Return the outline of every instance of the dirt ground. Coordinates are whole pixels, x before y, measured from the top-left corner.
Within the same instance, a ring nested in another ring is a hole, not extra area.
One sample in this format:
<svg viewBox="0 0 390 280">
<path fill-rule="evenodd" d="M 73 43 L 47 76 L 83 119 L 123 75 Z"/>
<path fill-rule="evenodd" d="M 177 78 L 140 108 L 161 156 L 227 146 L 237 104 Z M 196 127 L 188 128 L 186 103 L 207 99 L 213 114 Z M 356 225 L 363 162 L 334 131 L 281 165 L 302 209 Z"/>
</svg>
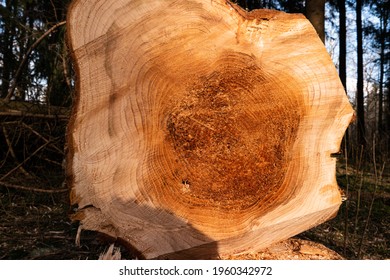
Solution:
<svg viewBox="0 0 390 280">
<path fill-rule="evenodd" d="M 22 173 L 12 179 L 9 185 L 0 182 L 0 259 L 25 260 L 41 259 L 45 260 L 54 259 L 77 260 L 98 259 L 100 254 L 111 244 L 97 233 L 84 231 L 81 236 L 81 244 L 78 248 L 75 244 L 78 225 L 71 222 L 69 216 L 72 211 L 68 201 L 68 190 L 61 184 L 62 179 L 60 175 L 53 185 L 42 186 L 38 189 L 31 187 L 24 189 L 16 187 L 22 184 L 27 185 Z M 364 187 L 353 183 L 353 179 L 360 183 L 353 170 L 348 170 L 349 174 L 344 170 L 338 173 L 339 184 L 344 190 L 347 176 L 349 176 L 348 200 L 344 202 L 337 217 L 294 238 L 276 244 L 261 252 L 251 252 L 247 254 L 236 256 L 220 256 L 220 259 L 389 259 L 390 221 L 390 182 L 383 178 L 380 185 L 375 188 L 372 176 L 364 176 Z M 123 259 L 134 259 L 133 255 L 118 245 L 121 250 Z M 33 181 L 28 184 L 33 185 Z"/>
</svg>

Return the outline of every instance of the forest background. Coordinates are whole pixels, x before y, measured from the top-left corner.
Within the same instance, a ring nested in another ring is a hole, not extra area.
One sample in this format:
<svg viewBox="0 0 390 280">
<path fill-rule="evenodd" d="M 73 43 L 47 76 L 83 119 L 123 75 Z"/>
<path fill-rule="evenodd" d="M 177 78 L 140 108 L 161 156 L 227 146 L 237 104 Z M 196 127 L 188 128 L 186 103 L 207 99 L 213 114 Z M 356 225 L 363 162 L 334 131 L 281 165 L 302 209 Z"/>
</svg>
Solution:
<svg viewBox="0 0 390 280">
<path fill-rule="evenodd" d="M 66 40 L 66 15 L 70 0 L 0 0 L 0 259 L 95 258 L 102 249 L 94 233 L 85 234 L 81 247 L 76 247 L 74 243 L 77 227 L 69 221 L 69 214 L 73 211 L 68 201 L 69 193 L 64 183 L 65 133 L 75 94 L 76 77 L 72 65 Z M 235 2 L 248 11 L 259 8 L 276 9 L 291 13 L 302 13 L 311 18 L 310 10 L 322 11 L 311 19 L 335 64 L 350 101 L 356 112 L 356 118 L 347 131 L 343 141 L 337 167 L 338 182 L 344 193 L 345 200 L 336 218 L 300 235 L 303 238 L 321 242 L 348 259 L 390 259 L 389 247 L 390 233 L 390 167 L 390 107 L 389 0 L 366 1 L 362 0 L 310 0 L 302 1 L 280 0 L 239 0 Z"/>
</svg>

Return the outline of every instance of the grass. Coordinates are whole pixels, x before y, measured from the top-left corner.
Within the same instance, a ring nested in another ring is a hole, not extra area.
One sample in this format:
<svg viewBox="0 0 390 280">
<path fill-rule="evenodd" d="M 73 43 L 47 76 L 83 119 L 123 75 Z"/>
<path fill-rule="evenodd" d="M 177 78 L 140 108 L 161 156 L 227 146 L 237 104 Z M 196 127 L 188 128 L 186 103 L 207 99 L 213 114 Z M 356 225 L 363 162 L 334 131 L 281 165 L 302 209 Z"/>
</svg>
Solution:
<svg viewBox="0 0 390 280">
<path fill-rule="evenodd" d="M 375 177 L 372 165 L 357 169 L 349 167 L 340 162 L 337 169 L 337 180 L 340 187 L 347 195 L 347 199 L 341 206 L 338 215 L 334 219 L 329 221 L 301 234 L 300 237 L 306 238 L 324 244 L 337 252 L 347 259 L 390 259 L 389 243 L 390 237 L 390 183 L 389 176 L 384 172 L 380 177 L 379 171 Z"/>
</svg>

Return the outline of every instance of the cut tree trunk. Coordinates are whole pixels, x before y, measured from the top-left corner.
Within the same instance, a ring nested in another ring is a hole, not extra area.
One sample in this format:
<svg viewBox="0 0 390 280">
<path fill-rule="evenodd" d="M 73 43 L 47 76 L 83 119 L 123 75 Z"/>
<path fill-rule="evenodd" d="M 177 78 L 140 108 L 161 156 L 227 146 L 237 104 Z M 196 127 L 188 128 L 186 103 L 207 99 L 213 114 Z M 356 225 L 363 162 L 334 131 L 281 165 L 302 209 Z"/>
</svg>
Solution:
<svg viewBox="0 0 390 280">
<path fill-rule="evenodd" d="M 123 0 L 75 0 L 71 6 L 68 17 L 69 40 L 78 74 L 78 96 L 68 131 L 68 146 L 67 171 L 72 203 L 78 207 L 72 218 L 80 221 L 80 230 L 94 230 L 118 239 L 146 258 L 210 258 L 224 254 L 235 254 L 255 251 L 311 228 L 335 216 L 341 203 L 335 172 L 336 159 L 330 155 L 339 151 L 340 142 L 353 113 L 333 64 L 315 30 L 303 15 L 267 10 L 247 12 L 226 0 Z"/>
</svg>

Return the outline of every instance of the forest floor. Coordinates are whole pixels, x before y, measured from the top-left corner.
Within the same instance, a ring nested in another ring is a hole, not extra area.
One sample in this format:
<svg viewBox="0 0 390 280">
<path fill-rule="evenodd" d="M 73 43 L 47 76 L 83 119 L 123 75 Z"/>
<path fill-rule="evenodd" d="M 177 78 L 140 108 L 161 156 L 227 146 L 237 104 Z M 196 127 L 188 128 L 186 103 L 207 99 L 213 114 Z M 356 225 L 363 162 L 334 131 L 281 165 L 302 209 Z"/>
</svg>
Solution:
<svg viewBox="0 0 390 280">
<path fill-rule="evenodd" d="M 390 259 L 390 176 L 388 167 L 384 166 L 380 166 L 374 171 L 372 165 L 367 167 L 357 169 L 338 162 L 337 169 L 337 180 L 341 190 L 346 199 L 341 206 L 337 216 L 331 220 L 307 231 L 300 234 L 299 237 L 321 243 L 338 253 L 346 259 L 370 259 L 375 260 L 386 259 Z"/>
<path fill-rule="evenodd" d="M 107 249 L 109 243 L 97 233 L 85 231 L 81 234 L 81 246 L 75 246 L 75 241 L 78 225 L 70 221 L 71 206 L 69 204 L 69 194 L 62 184 L 64 177 L 60 174 L 49 184 L 45 184 L 45 189 L 54 192 L 50 193 L 38 192 L 32 188 L 37 182 L 27 180 L 23 174 L 19 174 L 7 179 L 10 181 L 8 188 L 0 183 L 0 259 L 26 260 L 37 259 L 98 259 L 100 254 Z M 344 259 L 390 259 L 390 177 L 384 175 L 380 177 L 379 170 L 376 177 L 373 173 L 364 172 L 339 164 L 337 177 L 341 189 L 346 192 L 347 200 L 343 203 L 337 216 L 333 219 L 301 234 L 294 239 L 290 239 L 282 244 L 277 244 L 268 250 L 240 256 L 233 258 L 250 259 L 265 259 L 282 258 L 289 259 L 288 254 L 294 253 L 292 258 L 305 259 L 305 252 L 295 248 L 307 248 L 315 242 L 323 245 L 337 253 Z M 132 255 L 121 248 L 123 259 L 133 259 Z M 31 189 L 16 189 L 12 186 L 31 185 Z M 283 255 L 279 255 L 282 247 L 290 251 Z M 314 252 L 325 249 L 317 246 L 317 249 L 309 249 Z M 224 257 L 229 260 L 234 257 Z M 334 255 L 333 259 L 340 258 Z M 274 250 L 276 255 L 271 255 Z"/>
</svg>

